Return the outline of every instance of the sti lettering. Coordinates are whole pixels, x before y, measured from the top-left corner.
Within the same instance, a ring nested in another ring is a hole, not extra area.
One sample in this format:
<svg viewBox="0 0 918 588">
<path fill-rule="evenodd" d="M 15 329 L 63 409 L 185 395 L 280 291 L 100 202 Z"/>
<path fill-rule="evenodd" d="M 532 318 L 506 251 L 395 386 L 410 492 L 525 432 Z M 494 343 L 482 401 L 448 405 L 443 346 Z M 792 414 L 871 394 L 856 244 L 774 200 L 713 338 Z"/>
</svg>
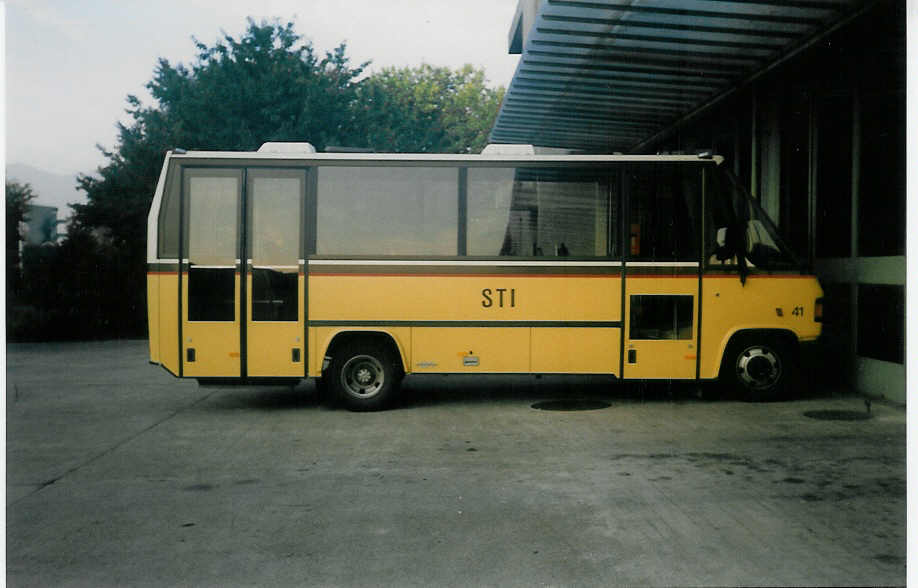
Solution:
<svg viewBox="0 0 918 588">
<path fill-rule="evenodd" d="M 490 308 L 495 306 L 500 308 L 507 307 L 515 307 L 515 288 L 498 288 L 494 289 L 486 288 L 481 291 L 482 297 L 481 305 L 485 308 Z"/>
</svg>

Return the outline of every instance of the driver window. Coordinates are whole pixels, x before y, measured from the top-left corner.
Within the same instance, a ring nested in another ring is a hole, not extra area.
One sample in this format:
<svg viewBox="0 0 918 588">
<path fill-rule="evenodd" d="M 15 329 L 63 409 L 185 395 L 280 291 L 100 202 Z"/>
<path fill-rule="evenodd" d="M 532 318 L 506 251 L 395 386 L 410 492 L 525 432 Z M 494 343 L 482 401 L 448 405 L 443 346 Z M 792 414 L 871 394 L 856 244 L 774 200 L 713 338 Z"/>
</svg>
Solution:
<svg viewBox="0 0 918 588">
<path fill-rule="evenodd" d="M 625 188 L 629 198 L 630 208 L 629 230 L 627 250 L 631 260 L 655 261 L 697 261 L 699 256 L 698 249 L 698 237 L 701 188 L 701 168 L 694 165 L 648 164 L 633 166 L 626 175 Z"/>
</svg>

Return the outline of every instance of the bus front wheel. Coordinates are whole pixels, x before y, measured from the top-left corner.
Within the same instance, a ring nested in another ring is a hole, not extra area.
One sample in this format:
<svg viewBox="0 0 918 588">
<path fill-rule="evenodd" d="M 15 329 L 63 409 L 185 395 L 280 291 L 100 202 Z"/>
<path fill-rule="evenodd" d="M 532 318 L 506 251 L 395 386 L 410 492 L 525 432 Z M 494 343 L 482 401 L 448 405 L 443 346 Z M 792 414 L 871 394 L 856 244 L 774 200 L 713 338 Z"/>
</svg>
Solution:
<svg viewBox="0 0 918 588">
<path fill-rule="evenodd" d="M 723 359 L 720 375 L 722 380 L 728 388 L 741 394 L 743 400 L 757 402 L 776 400 L 785 396 L 791 379 L 794 366 L 790 345 L 780 337 L 768 334 L 760 335 L 744 335 L 731 342 Z"/>
<path fill-rule="evenodd" d="M 396 395 L 401 376 L 396 360 L 389 349 L 375 342 L 363 342 L 355 341 L 335 351 L 330 367 L 331 374 L 329 383 L 335 394 L 348 409 L 355 411 L 372 411 L 384 409 L 390 405 Z"/>
</svg>

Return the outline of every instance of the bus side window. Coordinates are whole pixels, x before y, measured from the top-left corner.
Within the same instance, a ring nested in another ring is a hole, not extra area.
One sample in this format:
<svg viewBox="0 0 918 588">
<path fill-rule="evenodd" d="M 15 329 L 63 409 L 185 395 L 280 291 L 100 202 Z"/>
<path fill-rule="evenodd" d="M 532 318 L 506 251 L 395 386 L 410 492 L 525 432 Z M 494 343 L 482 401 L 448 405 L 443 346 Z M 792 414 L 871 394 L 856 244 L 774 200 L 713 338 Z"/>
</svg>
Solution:
<svg viewBox="0 0 918 588">
<path fill-rule="evenodd" d="M 689 295 L 630 295 L 630 325 L 629 338 L 633 340 L 691 340 L 693 335 L 693 297 Z"/>
<path fill-rule="evenodd" d="M 468 216 L 467 249 L 469 255 L 529 257 L 605 257 L 617 254 L 617 191 L 614 171 L 604 168 L 473 168 L 468 171 Z"/>
<path fill-rule="evenodd" d="M 448 167 L 354 166 L 340 167 L 320 166 L 317 171 L 317 253 L 324 255 L 458 255 L 458 176 L 456 168 Z"/>
<path fill-rule="evenodd" d="M 725 180 L 720 171 L 712 168 L 705 171 L 705 219 L 704 254 L 708 265 L 737 265 L 735 254 L 728 245 L 728 229 L 734 223 L 733 218 L 731 194 L 724 184 Z"/>
<path fill-rule="evenodd" d="M 698 166 L 655 165 L 637 165 L 631 168 L 626 177 L 626 189 L 630 204 L 629 258 L 636 260 L 659 261 L 693 261 L 698 259 L 698 235 L 701 192 L 701 172 Z"/>
</svg>

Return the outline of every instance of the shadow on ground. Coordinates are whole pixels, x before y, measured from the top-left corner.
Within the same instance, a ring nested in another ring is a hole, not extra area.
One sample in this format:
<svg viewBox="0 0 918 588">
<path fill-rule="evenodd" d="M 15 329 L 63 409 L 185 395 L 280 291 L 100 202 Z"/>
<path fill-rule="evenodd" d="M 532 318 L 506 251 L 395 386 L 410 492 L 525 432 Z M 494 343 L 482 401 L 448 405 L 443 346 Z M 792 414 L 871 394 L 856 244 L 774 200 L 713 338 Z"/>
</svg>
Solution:
<svg viewBox="0 0 918 588">
<path fill-rule="evenodd" d="M 555 400 L 573 403 L 586 400 L 603 402 L 700 403 L 738 399 L 715 382 L 702 383 L 671 381 L 653 381 L 621 382 L 611 377 L 596 376 L 460 375 L 410 375 L 403 380 L 399 396 L 392 409 L 401 410 L 448 404 L 469 405 L 488 403 L 522 403 L 531 405 L 538 402 Z M 320 395 L 313 379 L 307 379 L 294 386 L 285 385 L 227 386 L 212 387 L 212 406 L 222 409 L 288 410 L 295 409 L 309 409 L 324 410 L 341 408 L 334 398 Z M 780 402 L 849 396 L 845 390 L 799 384 L 791 395 Z"/>
</svg>

